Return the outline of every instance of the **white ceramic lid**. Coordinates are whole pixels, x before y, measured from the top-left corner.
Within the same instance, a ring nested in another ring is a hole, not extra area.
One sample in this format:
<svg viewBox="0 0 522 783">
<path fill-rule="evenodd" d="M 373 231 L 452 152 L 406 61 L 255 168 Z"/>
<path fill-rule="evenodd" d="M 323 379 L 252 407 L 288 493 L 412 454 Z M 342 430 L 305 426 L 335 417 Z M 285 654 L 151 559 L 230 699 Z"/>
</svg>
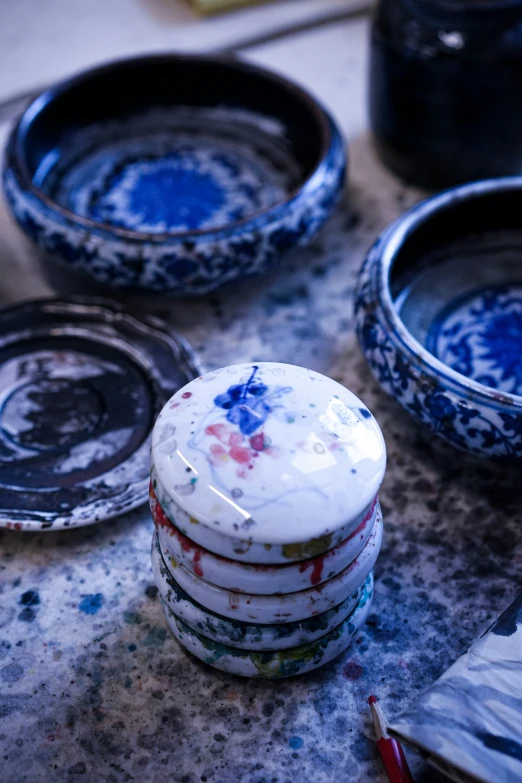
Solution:
<svg viewBox="0 0 522 783">
<path fill-rule="evenodd" d="M 177 392 L 162 410 L 154 428 L 152 440 L 152 462 L 155 479 L 159 482 L 162 494 L 201 525 L 225 537 L 248 540 L 251 549 L 268 552 L 270 546 L 297 545 L 334 535 L 351 520 L 357 521 L 376 496 L 384 474 L 386 458 L 385 445 L 379 426 L 365 405 L 343 386 L 315 371 L 281 363 L 257 363 L 232 366 L 211 372 L 194 380 Z"/>
</svg>

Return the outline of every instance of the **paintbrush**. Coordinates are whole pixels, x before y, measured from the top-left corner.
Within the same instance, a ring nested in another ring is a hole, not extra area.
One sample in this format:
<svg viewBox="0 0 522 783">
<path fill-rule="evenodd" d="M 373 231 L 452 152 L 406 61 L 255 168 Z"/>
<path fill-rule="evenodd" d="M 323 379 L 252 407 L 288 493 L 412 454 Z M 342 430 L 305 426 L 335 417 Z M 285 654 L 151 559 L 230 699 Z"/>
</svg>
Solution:
<svg viewBox="0 0 522 783">
<path fill-rule="evenodd" d="M 388 722 L 375 696 L 371 695 L 368 700 L 371 710 L 376 732 L 377 742 L 376 744 L 383 762 L 390 783 L 414 783 L 402 748 L 398 741 L 389 736 L 388 729 Z"/>
</svg>

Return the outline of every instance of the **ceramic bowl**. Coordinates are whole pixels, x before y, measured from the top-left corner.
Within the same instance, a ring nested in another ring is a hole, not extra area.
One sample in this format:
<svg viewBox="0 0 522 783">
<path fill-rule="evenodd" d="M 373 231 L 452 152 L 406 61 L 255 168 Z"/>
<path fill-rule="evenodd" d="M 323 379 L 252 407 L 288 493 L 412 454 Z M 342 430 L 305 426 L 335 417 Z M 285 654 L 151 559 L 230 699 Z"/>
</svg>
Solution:
<svg viewBox="0 0 522 783">
<path fill-rule="evenodd" d="M 151 452 L 153 489 L 164 512 L 190 540 L 218 555 L 243 562 L 273 565 L 305 560 L 326 553 L 346 539 L 360 525 L 374 501 L 383 478 L 386 461 L 385 444 L 377 422 L 361 400 L 337 382 L 314 371 L 280 362 L 235 365 L 210 372 L 186 385 L 167 402 L 154 426 Z"/>
<path fill-rule="evenodd" d="M 68 271 L 99 285 L 141 293 L 177 295 L 202 294 L 240 276 L 260 274 L 278 262 L 282 255 L 295 246 L 307 244 L 329 216 L 343 187 L 346 160 L 343 141 L 331 117 L 307 92 L 279 76 L 236 59 L 165 54 L 121 61 L 93 69 L 55 86 L 34 100 L 11 133 L 4 169 L 4 191 L 12 212 L 24 232 L 44 254 L 53 282 Z"/>
<path fill-rule="evenodd" d="M 214 585 L 238 592 L 261 594 L 290 593 L 316 586 L 339 574 L 359 555 L 368 540 L 377 518 L 382 516 L 379 504 L 376 500 L 357 529 L 342 543 L 322 555 L 293 564 L 276 566 L 242 563 L 215 555 L 185 537 L 166 516 L 155 498 L 154 491 L 151 487 L 150 494 L 150 504 L 153 518 L 162 546 L 167 549 L 174 559 L 194 575 L 202 578 Z"/>
<path fill-rule="evenodd" d="M 368 542 L 356 560 L 335 577 L 316 587 L 293 593 L 273 595 L 259 595 L 228 590 L 218 587 L 192 574 L 175 560 L 164 547 L 162 551 L 163 557 L 172 577 L 191 599 L 205 608 L 219 615 L 246 623 L 275 624 L 294 622 L 328 611 L 344 601 L 362 584 L 374 566 L 381 547 L 383 527 L 382 520 L 378 518 Z"/>
<path fill-rule="evenodd" d="M 223 617 L 205 609 L 194 601 L 183 591 L 172 577 L 163 558 L 158 538 L 155 534 L 152 549 L 152 567 L 155 580 L 163 603 L 192 629 L 213 641 L 242 649 L 261 651 L 272 651 L 299 646 L 313 641 L 329 633 L 348 617 L 357 604 L 362 594 L 363 586 L 359 586 L 347 599 L 327 612 L 294 623 L 274 624 L 263 624 L 245 623 Z"/>
<path fill-rule="evenodd" d="M 349 647 L 354 637 L 364 624 L 369 614 L 373 597 L 373 581 L 370 576 L 365 583 L 361 597 L 352 613 L 338 626 L 320 639 L 305 645 L 284 650 L 265 652 L 242 650 L 215 642 L 192 629 L 178 617 L 169 608 L 164 606 L 165 615 L 170 629 L 182 646 L 202 661 L 222 671 L 240 676 L 269 679 L 279 679 L 309 672 L 332 661 Z"/>
<path fill-rule="evenodd" d="M 522 283 L 520 214 L 522 207 L 522 177 L 515 177 L 477 182 L 446 191 L 414 207 L 386 229 L 367 256 L 359 277 L 355 308 L 360 345 L 378 382 L 409 412 L 433 432 L 455 446 L 479 456 L 512 461 L 522 459 Z"/>
</svg>

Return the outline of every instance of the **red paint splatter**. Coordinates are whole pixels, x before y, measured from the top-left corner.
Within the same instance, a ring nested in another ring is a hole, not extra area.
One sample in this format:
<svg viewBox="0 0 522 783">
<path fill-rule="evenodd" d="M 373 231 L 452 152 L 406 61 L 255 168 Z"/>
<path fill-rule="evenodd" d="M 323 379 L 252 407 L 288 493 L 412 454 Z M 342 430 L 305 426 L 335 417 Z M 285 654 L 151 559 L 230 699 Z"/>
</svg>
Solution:
<svg viewBox="0 0 522 783">
<path fill-rule="evenodd" d="M 176 403 L 172 403 L 169 407 L 170 409 L 174 409 L 180 406 L 180 403 L 178 402 L 174 402 Z"/>
<path fill-rule="evenodd" d="M 316 558 L 313 562 L 313 566 L 311 576 L 311 584 L 315 586 L 320 583 L 322 575 L 324 564 L 324 555 Z"/>
<path fill-rule="evenodd" d="M 186 392 L 182 394 L 182 399 L 187 399 L 191 397 L 192 395 L 192 393 L 188 392 Z"/>
<path fill-rule="evenodd" d="M 210 448 L 211 462 L 215 465 L 222 461 L 223 456 L 227 456 L 227 452 L 221 444 L 212 444 Z"/>
<path fill-rule="evenodd" d="M 343 676 L 347 679 L 351 681 L 358 681 L 361 677 L 364 671 L 363 667 L 359 664 L 354 661 L 351 661 L 344 667 L 343 672 Z"/>
<path fill-rule="evenodd" d="M 228 445 L 230 432 L 228 428 L 225 424 L 221 423 L 216 424 L 207 426 L 205 430 L 205 434 L 213 436 L 217 438 L 222 444 Z"/>
<path fill-rule="evenodd" d="M 195 575 L 199 577 L 203 577 L 204 573 L 202 568 L 200 564 L 202 553 L 201 549 L 196 549 L 193 557 L 193 561 L 194 571 Z"/>
<path fill-rule="evenodd" d="M 156 527 L 159 526 L 166 528 L 170 533 L 174 527 L 171 521 L 166 516 L 157 498 L 151 482 L 149 486 L 149 495 L 150 507 L 153 520 Z"/>
<path fill-rule="evenodd" d="M 325 554 L 309 560 L 302 562 L 299 567 L 300 574 L 304 572 L 311 566 L 312 568 L 310 581 L 313 586 L 318 585 L 321 581 L 324 565 L 325 557 L 330 553 L 325 553 Z"/>
<path fill-rule="evenodd" d="M 247 464 L 250 460 L 250 453 L 249 449 L 243 447 L 235 446 L 230 449 L 230 455 L 232 459 L 240 464 Z"/>
<path fill-rule="evenodd" d="M 377 496 L 373 501 L 369 510 L 357 528 L 348 537 L 345 541 L 347 541 L 355 537 L 358 533 L 362 532 L 368 522 L 371 518 L 374 512 L 377 501 Z M 341 548 L 344 542 L 343 541 L 339 546 Z"/>
<path fill-rule="evenodd" d="M 243 441 L 243 437 L 240 433 L 236 433 L 234 432 L 230 434 L 228 444 L 231 447 L 237 447 L 241 445 Z"/>
<path fill-rule="evenodd" d="M 179 530 L 175 529 L 175 534 L 179 541 L 184 552 L 191 552 L 197 549 L 197 545 L 181 533 Z"/>
<path fill-rule="evenodd" d="M 368 512 L 367 513 L 363 521 L 364 522 L 365 522 L 369 521 L 374 512 L 378 499 L 377 495 L 373 501 Z"/>
<path fill-rule="evenodd" d="M 263 450 L 265 441 L 263 433 L 258 433 L 250 438 L 250 444 L 253 449 L 258 452 Z"/>
</svg>

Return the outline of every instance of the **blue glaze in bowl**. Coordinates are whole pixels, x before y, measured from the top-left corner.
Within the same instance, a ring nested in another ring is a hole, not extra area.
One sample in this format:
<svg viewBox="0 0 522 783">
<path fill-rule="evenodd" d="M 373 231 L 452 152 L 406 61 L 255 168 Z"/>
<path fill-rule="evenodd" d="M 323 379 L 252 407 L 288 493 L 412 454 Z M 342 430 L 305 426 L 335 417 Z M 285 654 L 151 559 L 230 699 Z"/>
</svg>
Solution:
<svg viewBox="0 0 522 783">
<path fill-rule="evenodd" d="M 292 248 L 309 242 L 331 213 L 343 186 L 346 160 L 343 141 L 329 114 L 306 92 L 278 76 L 238 60 L 170 55 L 162 55 L 118 62 L 86 72 L 43 93 L 30 105 L 10 135 L 3 174 L 4 192 L 16 221 L 49 261 L 72 272 L 99 285 L 143 293 L 181 295 L 206 293 L 237 277 L 265 272 Z"/>
<path fill-rule="evenodd" d="M 522 176 L 477 182 L 446 191 L 414 207 L 386 229 L 369 252 L 359 276 L 355 307 L 358 337 L 362 349 L 377 380 L 413 416 L 451 444 L 480 456 L 512 461 L 522 459 L 522 223 Z"/>
</svg>

